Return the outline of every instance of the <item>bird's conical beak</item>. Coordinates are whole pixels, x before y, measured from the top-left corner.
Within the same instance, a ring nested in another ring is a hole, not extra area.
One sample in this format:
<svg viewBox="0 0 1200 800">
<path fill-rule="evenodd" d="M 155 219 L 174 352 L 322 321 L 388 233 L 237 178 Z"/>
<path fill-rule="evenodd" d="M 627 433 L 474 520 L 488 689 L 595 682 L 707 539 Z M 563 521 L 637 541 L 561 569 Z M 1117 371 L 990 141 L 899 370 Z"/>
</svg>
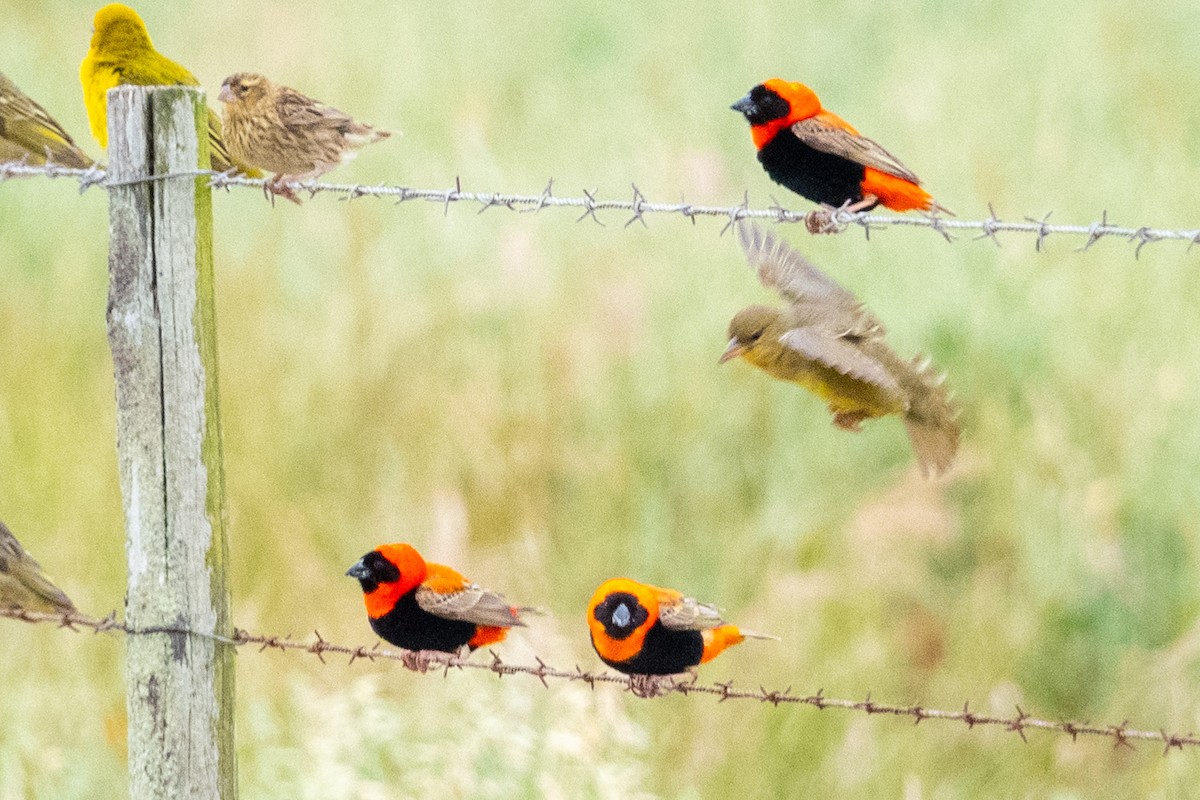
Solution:
<svg viewBox="0 0 1200 800">
<path fill-rule="evenodd" d="M 744 115 L 749 115 L 755 111 L 757 106 L 748 94 L 731 105 L 730 108 Z"/>
<path fill-rule="evenodd" d="M 742 344 L 736 337 L 730 340 L 727 347 L 719 359 L 718 363 L 723 364 L 732 359 L 743 355 L 747 349 L 746 345 Z"/>
<path fill-rule="evenodd" d="M 230 102 L 234 102 L 236 98 L 231 87 L 227 84 L 223 84 L 219 92 L 218 97 L 219 101 L 228 103 Z"/>
<path fill-rule="evenodd" d="M 369 569 L 365 564 L 363 559 L 360 560 L 350 567 L 345 574 L 348 576 L 361 580 L 369 579 L 371 574 Z"/>
</svg>

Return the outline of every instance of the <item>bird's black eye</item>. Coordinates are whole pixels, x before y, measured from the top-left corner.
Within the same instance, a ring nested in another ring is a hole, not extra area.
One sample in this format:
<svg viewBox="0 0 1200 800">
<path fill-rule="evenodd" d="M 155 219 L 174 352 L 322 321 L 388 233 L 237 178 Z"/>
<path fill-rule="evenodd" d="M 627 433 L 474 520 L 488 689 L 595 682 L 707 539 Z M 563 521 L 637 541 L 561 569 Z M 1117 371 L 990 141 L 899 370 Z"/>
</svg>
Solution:
<svg viewBox="0 0 1200 800">
<path fill-rule="evenodd" d="M 760 328 L 751 333 L 750 337 L 750 341 L 756 341 L 761 338 L 761 337 L 766 330 L 762 328 Z"/>
<path fill-rule="evenodd" d="M 789 103 L 776 92 L 759 84 L 750 93 L 750 97 L 753 102 L 753 108 L 747 116 L 748 121 L 754 125 L 762 124 L 787 117 L 791 110 Z"/>
<path fill-rule="evenodd" d="M 374 551 L 366 557 L 367 566 L 370 568 L 374 580 L 379 583 L 392 583 L 400 580 L 400 572 L 396 565 L 389 561 L 376 551 Z"/>
</svg>

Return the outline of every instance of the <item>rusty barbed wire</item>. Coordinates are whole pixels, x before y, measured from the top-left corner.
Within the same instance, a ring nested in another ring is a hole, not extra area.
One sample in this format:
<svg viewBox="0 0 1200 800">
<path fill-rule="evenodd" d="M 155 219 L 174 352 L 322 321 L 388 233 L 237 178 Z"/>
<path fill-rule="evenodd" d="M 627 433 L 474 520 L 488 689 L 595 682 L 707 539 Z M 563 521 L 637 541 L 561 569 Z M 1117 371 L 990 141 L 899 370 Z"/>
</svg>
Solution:
<svg viewBox="0 0 1200 800">
<path fill-rule="evenodd" d="M 715 696 L 721 702 L 732 700 L 755 701 L 777 707 L 784 705 L 810 706 L 818 710 L 835 709 L 868 714 L 911 718 L 916 726 L 927 720 L 961 723 L 969 729 L 992 727 L 1016 734 L 1027 743 L 1026 731 L 1035 730 L 1068 735 L 1076 742 L 1080 736 L 1101 737 L 1113 740 L 1113 746 L 1135 749 L 1134 742 L 1162 743 L 1164 757 L 1173 749 L 1200 747 L 1200 736 L 1192 733 L 1183 734 L 1134 728 L 1128 719 L 1118 725 L 1041 719 L 1016 706 L 1016 715 L 1006 716 L 973 712 L 965 701 L 961 710 L 951 711 L 918 705 L 903 705 L 874 701 L 869 694 L 863 701 L 827 697 L 820 688 L 813 694 L 795 694 L 790 686 L 780 691 L 736 687 L 732 681 L 701 684 L 694 675 L 686 680 L 586 671 L 577 665 L 571 670 L 552 667 L 536 656 L 536 665 L 507 663 L 489 649 L 490 660 L 471 660 L 467 655 L 396 650 L 375 646 L 349 646 L 327 641 L 314 629 L 312 641 L 301 641 L 288 636 L 254 634 L 235 627 L 232 637 L 174 627 L 160 626 L 135 629 L 118 620 L 115 611 L 100 619 L 73 612 L 37 612 L 19 608 L 0 608 L 0 617 L 31 623 L 50 623 L 67 630 L 130 635 L 169 634 L 198 637 L 233 646 L 311 654 L 327 665 L 326 655 L 348 656 L 349 662 L 381 659 L 397 661 L 409 670 L 425 674 L 435 668 L 447 677 L 452 670 L 484 670 L 502 676 L 521 674 L 535 677 L 547 689 L 551 680 L 587 683 L 593 690 L 596 684 L 614 684 L 643 699 L 674 694 Z"/>
<path fill-rule="evenodd" d="M 649 201 L 634 183 L 630 199 L 600 198 L 597 191 L 582 190 L 582 196 L 555 196 L 552 178 L 539 194 L 465 191 L 459 177 L 452 188 L 421 188 L 381 184 L 374 185 L 331 183 L 312 181 L 287 183 L 283 185 L 311 197 L 331 193 L 344 202 L 369 197 L 394 200 L 396 204 L 417 200 L 441 204 L 447 213 L 452 203 L 477 204 L 479 213 L 498 207 L 522 213 L 537 212 L 552 206 L 581 210 L 576 222 L 588 219 L 604 225 L 597 212 L 612 211 L 629 212 L 624 228 L 638 222 L 646 226 L 646 215 L 681 215 L 695 224 L 697 216 L 726 219 L 722 234 L 739 219 L 755 219 L 784 223 L 803 223 L 813 233 L 838 233 L 857 227 L 870 239 L 870 232 L 888 227 L 912 227 L 929 229 L 952 243 L 958 233 L 974 233 L 973 240 L 990 239 L 999 247 L 998 233 L 1034 234 L 1036 251 L 1041 251 L 1050 235 L 1086 236 L 1078 251 L 1087 251 L 1101 239 L 1114 238 L 1135 244 L 1135 258 L 1146 244 L 1164 241 L 1187 241 L 1189 250 L 1200 242 L 1200 230 L 1121 226 L 1109 221 L 1107 211 L 1090 224 L 1051 224 L 1051 211 L 1039 218 L 1027 216 L 1018 221 L 1000 219 L 989 202 L 989 217 L 981 220 L 962 220 L 934 214 L 925 216 L 898 216 L 824 208 L 807 211 L 789 210 L 775 201 L 767 208 L 751 208 L 747 192 L 738 206 L 717 206 Z M 212 189 L 252 188 L 263 192 L 268 179 L 256 179 L 208 170 L 185 171 L 109 183 L 105 170 L 97 164 L 85 169 L 64 167 L 56 164 L 31 165 L 23 161 L 0 162 L 0 182 L 23 176 L 78 179 L 81 193 L 94 186 L 109 188 L 180 178 L 209 177 Z"/>
</svg>

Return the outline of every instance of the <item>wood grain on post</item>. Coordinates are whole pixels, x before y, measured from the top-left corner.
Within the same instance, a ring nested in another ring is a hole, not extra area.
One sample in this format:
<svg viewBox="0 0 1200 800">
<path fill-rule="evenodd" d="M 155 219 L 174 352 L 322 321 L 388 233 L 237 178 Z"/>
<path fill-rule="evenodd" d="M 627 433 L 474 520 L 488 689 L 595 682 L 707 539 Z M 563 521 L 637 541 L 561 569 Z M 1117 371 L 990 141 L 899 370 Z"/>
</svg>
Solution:
<svg viewBox="0 0 1200 800">
<path fill-rule="evenodd" d="M 118 453 L 127 535 L 128 583 L 125 619 L 132 630 L 153 631 L 167 628 L 198 633 L 150 632 L 127 636 L 127 673 L 130 792 L 131 799 L 188 798 L 235 800 L 237 787 L 233 732 L 234 648 L 203 635 L 231 636 L 227 575 L 228 547 L 218 396 L 213 286 L 211 192 L 204 177 L 181 177 L 134 183 L 145 176 L 191 171 L 208 164 L 207 111 L 202 91 L 180 87 L 118 87 L 108 93 L 109 158 L 108 177 L 111 185 L 108 328 L 116 382 Z"/>
</svg>

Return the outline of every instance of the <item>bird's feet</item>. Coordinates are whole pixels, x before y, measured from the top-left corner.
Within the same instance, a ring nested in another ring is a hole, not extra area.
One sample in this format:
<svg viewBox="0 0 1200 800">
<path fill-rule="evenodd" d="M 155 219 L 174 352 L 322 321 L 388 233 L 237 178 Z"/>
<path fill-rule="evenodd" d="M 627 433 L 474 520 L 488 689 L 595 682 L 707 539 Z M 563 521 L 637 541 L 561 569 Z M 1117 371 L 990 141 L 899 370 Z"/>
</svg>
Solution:
<svg viewBox="0 0 1200 800">
<path fill-rule="evenodd" d="M 401 656 L 401 661 L 408 670 L 426 674 L 433 665 L 443 663 L 446 654 L 436 651 L 424 650 L 404 651 Z"/>
<path fill-rule="evenodd" d="M 840 429 L 855 432 L 861 432 L 861 423 L 869 417 L 864 411 L 854 411 L 850 412 L 842 411 L 833 411 L 833 424 Z"/>
<path fill-rule="evenodd" d="M 837 209 L 823 203 L 820 208 L 809 211 L 804 218 L 804 224 L 809 233 L 815 235 L 836 233 L 840 231 L 840 227 L 836 219 Z"/>
<path fill-rule="evenodd" d="M 853 214 L 873 208 L 879 203 L 878 198 L 872 194 L 868 194 L 856 202 L 852 203 L 848 200 L 836 208 L 828 204 L 822 203 L 820 208 L 809 212 L 805 217 L 805 225 L 810 234 L 827 234 L 840 232 L 847 226 L 840 218 L 848 214 Z"/>
<path fill-rule="evenodd" d="M 631 674 L 629 681 L 630 691 L 639 698 L 653 698 L 665 694 L 673 684 L 668 683 L 669 679 L 667 676 L 655 675 Z"/>
<path fill-rule="evenodd" d="M 285 198 L 298 205 L 302 203 L 294 190 L 285 184 L 286 175 L 278 174 L 264 183 L 264 193 L 271 201 L 274 206 L 274 196 L 280 196 Z"/>
</svg>

